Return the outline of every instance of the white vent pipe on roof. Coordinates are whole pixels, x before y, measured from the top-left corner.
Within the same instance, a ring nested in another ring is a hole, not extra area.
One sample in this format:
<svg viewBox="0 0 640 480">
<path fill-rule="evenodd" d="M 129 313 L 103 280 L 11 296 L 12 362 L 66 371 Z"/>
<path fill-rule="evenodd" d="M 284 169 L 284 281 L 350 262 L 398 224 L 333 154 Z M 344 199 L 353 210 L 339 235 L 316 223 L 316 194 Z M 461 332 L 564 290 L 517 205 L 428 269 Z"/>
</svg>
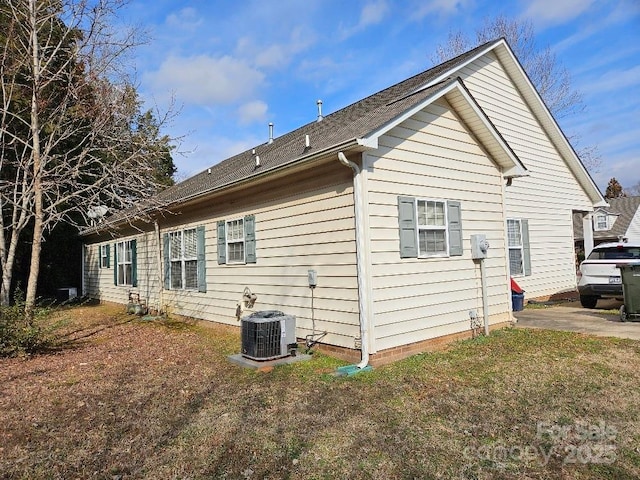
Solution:
<svg viewBox="0 0 640 480">
<path fill-rule="evenodd" d="M 306 135 L 305 136 L 305 148 L 309 148 L 310 146 L 310 138 L 308 134 Z"/>
<path fill-rule="evenodd" d="M 357 164 L 348 160 L 343 152 L 338 152 L 338 159 L 340 163 L 352 169 L 354 173 L 354 192 L 355 214 L 356 240 L 356 253 L 357 273 L 360 320 L 361 348 L 361 361 L 357 366 L 358 369 L 363 369 L 368 365 L 369 359 L 369 338 L 370 334 L 368 304 L 368 273 L 365 262 L 364 255 L 365 249 L 364 238 L 365 240 L 364 225 L 362 216 L 364 210 L 361 190 L 362 186 L 361 171 Z"/>
<path fill-rule="evenodd" d="M 317 103 L 318 112 L 317 121 L 319 122 L 323 120 L 322 109 L 322 103 L 323 103 L 321 99 L 318 99 L 316 103 Z"/>
<path fill-rule="evenodd" d="M 274 140 L 274 125 L 271 121 L 269 124 L 269 137 L 268 144 L 272 144 Z"/>
</svg>

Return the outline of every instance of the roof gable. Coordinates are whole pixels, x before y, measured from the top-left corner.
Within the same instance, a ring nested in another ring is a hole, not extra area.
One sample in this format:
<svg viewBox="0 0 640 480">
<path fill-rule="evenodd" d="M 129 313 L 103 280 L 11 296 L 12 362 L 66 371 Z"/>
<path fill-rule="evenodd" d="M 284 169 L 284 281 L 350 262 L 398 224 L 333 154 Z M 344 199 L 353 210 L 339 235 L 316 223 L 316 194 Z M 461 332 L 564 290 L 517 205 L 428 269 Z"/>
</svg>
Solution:
<svg viewBox="0 0 640 480">
<path fill-rule="evenodd" d="M 602 196 L 532 85 L 527 76 L 505 41 L 500 39 L 479 46 L 450 60 L 389 87 L 326 116 L 320 121 L 313 121 L 295 130 L 229 158 L 161 192 L 156 199 L 156 204 L 171 207 L 247 181 L 259 178 L 295 164 L 299 164 L 341 151 L 361 151 L 376 147 L 379 135 L 419 109 L 440 98 L 446 99 L 499 166 L 507 177 L 526 175 L 526 168 L 506 142 L 457 75 L 460 70 L 480 57 L 493 52 L 504 65 L 507 72 L 523 97 L 568 164 L 574 175 L 595 204 L 604 203 Z M 309 146 L 305 141 L 309 136 Z M 116 220 L 117 215 L 109 220 Z"/>
</svg>

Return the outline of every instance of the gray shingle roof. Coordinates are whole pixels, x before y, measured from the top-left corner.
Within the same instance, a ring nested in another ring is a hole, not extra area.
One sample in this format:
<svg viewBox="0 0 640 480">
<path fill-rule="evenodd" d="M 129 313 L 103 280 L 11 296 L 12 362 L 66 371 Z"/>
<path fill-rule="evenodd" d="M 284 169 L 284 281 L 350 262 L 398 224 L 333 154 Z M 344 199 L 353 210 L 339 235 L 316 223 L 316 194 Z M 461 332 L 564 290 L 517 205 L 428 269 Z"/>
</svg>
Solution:
<svg viewBox="0 0 640 480">
<path fill-rule="evenodd" d="M 610 230 L 593 232 L 594 240 L 617 240 L 618 236 L 625 235 L 634 216 L 640 206 L 640 196 L 632 196 L 609 199 L 607 200 L 611 207 L 601 209 L 607 212 L 618 216 L 613 226 Z M 583 236 L 582 215 L 578 214 L 573 215 L 574 238 L 577 240 L 582 240 Z"/>
<path fill-rule="evenodd" d="M 320 122 L 315 121 L 274 139 L 273 143 L 264 143 L 214 165 L 210 168 L 210 173 L 206 170 L 163 191 L 159 196 L 160 201 L 175 204 L 207 193 L 228 185 L 254 177 L 287 164 L 301 161 L 308 157 L 364 136 L 382 126 L 447 85 L 446 80 L 423 90 L 418 90 L 459 66 L 464 64 L 482 50 L 499 41 L 499 39 L 479 46 L 461 55 L 352 104 L 324 117 Z M 254 149 L 260 159 L 261 167 L 255 168 L 255 159 L 252 153 Z M 309 135 L 311 147 L 305 150 L 305 135 Z"/>
<path fill-rule="evenodd" d="M 465 64 L 481 52 L 492 47 L 502 40 L 498 39 L 481 45 L 452 59 L 369 96 L 324 117 L 322 121 L 314 121 L 274 139 L 272 143 L 264 143 L 213 165 L 209 168 L 167 189 L 148 201 L 148 205 L 117 212 L 105 218 L 103 224 L 87 228 L 79 233 L 85 236 L 103 229 L 108 225 L 112 227 L 142 219 L 143 223 L 149 220 L 148 214 L 163 209 L 174 210 L 183 203 L 231 185 L 254 178 L 277 169 L 304 161 L 313 156 L 349 145 L 382 127 L 431 96 L 448 87 L 456 78 L 445 75 L 454 74 L 457 68 Z M 256 167 L 253 149 L 260 158 L 260 167 Z M 305 135 L 310 136 L 310 148 L 305 148 Z"/>
</svg>

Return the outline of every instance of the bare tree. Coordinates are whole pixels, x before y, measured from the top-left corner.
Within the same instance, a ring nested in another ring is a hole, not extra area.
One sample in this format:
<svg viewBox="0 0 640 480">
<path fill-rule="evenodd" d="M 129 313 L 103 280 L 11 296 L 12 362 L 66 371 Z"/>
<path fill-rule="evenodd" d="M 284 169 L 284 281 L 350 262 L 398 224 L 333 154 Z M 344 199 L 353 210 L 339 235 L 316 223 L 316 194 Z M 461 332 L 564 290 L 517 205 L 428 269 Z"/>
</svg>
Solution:
<svg viewBox="0 0 640 480">
<path fill-rule="evenodd" d="M 627 189 L 624 190 L 626 190 L 633 196 L 640 196 L 640 182 L 639 180 L 636 184 Z"/>
<path fill-rule="evenodd" d="M 28 113 L 6 108 L 8 122 L 2 124 L 3 145 L 19 145 L 20 155 L 11 155 L 16 175 L 6 182 L 2 197 L 4 210 L 12 209 L 33 223 L 31 257 L 25 302 L 27 318 L 35 303 L 43 234 L 62 221 L 85 226 L 93 214 L 107 209 L 125 211 L 119 217 L 132 221 L 146 215 L 153 206 L 154 193 L 165 186 L 155 173 L 171 149 L 169 137 L 159 137 L 160 128 L 169 118 L 169 114 L 141 114 L 137 93 L 124 73 L 122 58 L 140 42 L 132 30 L 116 32 L 112 26 L 115 15 L 124 2 L 117 0 L 4 0 L 0 13 L 16 28 L 15 41 L 7 39 L 12 48 L 6 50 L 14 61 L 22 61 L 15 69 L 14 92 L 7 91 L 4 98 L 6 104 L 18 90 L 28 106 Z M 21 232 L 13 230 L 12 240 Z"/>
<path fill-rule="evenodd" d="M 556 119 L 561 119 L 568 116 L 577 114 L 585 110 L 581 93 L 572 88 L 570 72 L 558 62 L 556 57 L 549 47 L 541 48 L 536 44 L 533 24 L 527 20 L 514 20 L 502 15 L 492 19 L 485 19 L 484 23 L 476 32 L 476 38 L 472 39 L 461 31 L 450 32 L 447 42 L 437 47 L 434 63 L 440 63 L 450 59 L 478 45 L 504 37 L 507 41 L 543 100 Z M 579 136 L 573 135 L 569 138 L 584 165 L 591 171 L 598 171 L 601 161 L 597 146 L 581 146 Z"/>
</svg>

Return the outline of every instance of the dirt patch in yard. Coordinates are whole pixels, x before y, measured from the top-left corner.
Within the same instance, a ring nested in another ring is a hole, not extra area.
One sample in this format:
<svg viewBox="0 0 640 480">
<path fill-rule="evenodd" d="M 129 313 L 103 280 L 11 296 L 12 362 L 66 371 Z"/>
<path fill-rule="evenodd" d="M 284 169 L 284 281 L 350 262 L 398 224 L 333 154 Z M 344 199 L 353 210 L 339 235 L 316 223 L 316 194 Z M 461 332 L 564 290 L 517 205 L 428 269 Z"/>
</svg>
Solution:
<svg viewBox="0 0 640 480">
<path fill-rule="evenodd" d="M 354 377 L 340 378 L 330 375 L 341 362 L 316 353 L 310 361 L 278 367 L 266 374 L 229 364 L 226 356 L 239 352 L 239 330 L 219 325 L 204 328 L 183 322 L 146 322 L 124 314 L 118 306 L 75 307 L 62 313 L 70 318 L 65 348 L 50 354 L 26 358 L 0 359 L 0 479 L 38 478 L 228 478 L 232 479 L 331 478 L 640 478 L 640 342 L 591 337 L 563 332 L 511 329 L 470 341 L 460 342 L 445 352 L 419 355 Z"/>
</svg>

